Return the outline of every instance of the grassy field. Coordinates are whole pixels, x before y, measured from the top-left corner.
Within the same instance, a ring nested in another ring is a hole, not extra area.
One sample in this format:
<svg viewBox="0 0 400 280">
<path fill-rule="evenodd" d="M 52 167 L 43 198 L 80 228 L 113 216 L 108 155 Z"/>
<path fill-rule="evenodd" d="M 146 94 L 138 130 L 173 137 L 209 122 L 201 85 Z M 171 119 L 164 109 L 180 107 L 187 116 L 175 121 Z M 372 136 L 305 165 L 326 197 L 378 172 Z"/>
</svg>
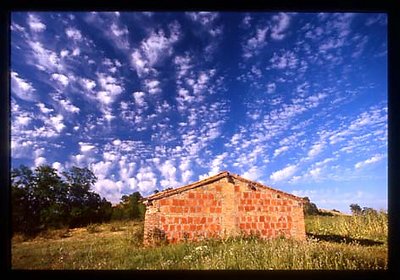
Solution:
<svg viewBox="0 0 400 280">
<path fill-rule="evenodd" d="M 147 269 L 151 270 L 170 269 L 314 269 L 387 269 L 387 216 L 383 214 L 374 216 L 361 217 L 355 216 L 336 216 L 332 217 L 318 216 L 306 218 L 307 240 L 303 242 L 281 239 L 262 241 L 255 238 L 240 238 L 224 240 L 212 240 L 196 243 L 186 243 L 165 245 L 152 248 L 144 248 L 141 244 L 141 237 L 140 233 L 143 229 L 143 222 L 119 222 L 97 225 L 91 225 L 85 228 L 49 231 L 31 240 L 26 240 L 21 236 L 14 236 L 12 243 L 12 269 Z"/>
</svg>

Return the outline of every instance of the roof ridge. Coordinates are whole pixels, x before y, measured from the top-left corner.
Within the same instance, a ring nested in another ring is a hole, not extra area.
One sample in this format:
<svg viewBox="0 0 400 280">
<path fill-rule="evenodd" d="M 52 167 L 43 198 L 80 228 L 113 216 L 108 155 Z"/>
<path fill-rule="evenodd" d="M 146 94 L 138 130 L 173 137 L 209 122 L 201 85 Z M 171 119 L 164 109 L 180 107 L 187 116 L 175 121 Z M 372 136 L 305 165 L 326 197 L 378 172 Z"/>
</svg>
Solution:
<svg viewBox="0 0 400 280">
<path fill-rule="evenodd" d="M 230 174 L 229 173 L 228 171 L 223 171 L 217 174 L 198 181 L 173 189 L 165 190 L 156 193 L 142 199 L 144 201 L 149 200 L 153 200 L 164 197 L 168 195 L 191 189 L 204 184 L 211 181 L 222 178 Z"/>
<path fill-rule="evenodd" d="M 268 189 L 281 194 L 288 196 L 297 200 L 303 200 L 302 198 L 286 192 L 267 186 L 258 182 L 254 181 L 244 178 L 237 174 L 232 173 L 228 171 L 223 171 L 217 174 L 195 182 L 173 189 L 167 189 L 143 198 L 142 201 L 150 201 L 158 199 L 188 190 L 192 189 L 225 177 L 228 176 L 232 176 L 232 177 L 247 183 L 255 184 L 257 186 Z"/>
</svg>

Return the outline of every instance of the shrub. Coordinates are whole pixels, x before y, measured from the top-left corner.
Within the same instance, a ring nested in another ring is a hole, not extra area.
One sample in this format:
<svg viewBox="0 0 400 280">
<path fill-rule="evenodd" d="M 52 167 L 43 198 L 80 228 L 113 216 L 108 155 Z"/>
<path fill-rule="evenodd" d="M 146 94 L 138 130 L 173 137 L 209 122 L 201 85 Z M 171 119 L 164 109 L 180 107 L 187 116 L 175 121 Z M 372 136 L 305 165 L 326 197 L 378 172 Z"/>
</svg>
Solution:
<svg viewBox="0 0 400 280">
<path fill-rule="evenodd" d="M 101 232 L 100 231 L 100 229 L 98 224 L 89 224 L 86 228 L 87 231 L 92 234 L 93 233 Z"/>
</svg>

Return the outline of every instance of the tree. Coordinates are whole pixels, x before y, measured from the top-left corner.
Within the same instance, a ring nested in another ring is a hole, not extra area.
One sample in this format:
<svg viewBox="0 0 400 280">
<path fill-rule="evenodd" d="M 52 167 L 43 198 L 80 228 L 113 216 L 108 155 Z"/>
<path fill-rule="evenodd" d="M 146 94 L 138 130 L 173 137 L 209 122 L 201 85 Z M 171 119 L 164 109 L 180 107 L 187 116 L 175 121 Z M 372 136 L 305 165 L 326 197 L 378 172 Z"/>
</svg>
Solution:
<svg viewBox="0 0 400 280">
<path fill-rule="evenodd" d="M 14 232 L 22 232 L 30 234 L 34 234 L 44 229 L 51 227 L 72 227 L 86 225 L 89 223 L 100 222 L 109 220 L 112 212 L 111 203 L 96 193 L 91 190 L 97 179 L 95 175 L 87 168 L 83 168 L 73 167 L 62 174 L 63 178 L 58 175 L 57 170 L 47 165 L 43 165 L 38 167 L 33 171 L 24 166 L 12 170 L 11 174 L 12 194 L 12 214 L 13 228 Z"/>
<path fill-rule="evenodd" d="M 350 209 L 353 215 L 359 215 L 363 212 L 362 211 L 361 207 L 357 204 L 350 204 Z"/>
<path fill-rule="evenodd" d="M 24 232 L 28 234 L 32 234 L 35 232 L 35 228 L 39 223 L 39 216 L 37 213 L 37 208 L 35 204 L 34 206 L 33 193 L 34 174 L 28 167 L 21 165 L 20 168 L 11 170 L 11 202 L 12 224 L 12 228 L 14 232 Z M 31 217 L 28 220 L 27 217 Z"/>
<path fill-rule="evenodd" d="M 113 208 L 113 219 L 117 220 L 140 219 L 144 219 L 145 210 L 145 206 L 139 201 L 142 197 L 140 193 L 139 192 L 135 192 L 130 195 L 123 195 L 121 198 L 121 202 Z"/>
<path fill-rule="evenodd" d="M 304 206 L 304 215 L 318 215 L 320 212 L 317 207 L 316 204 L 312 203 L 308 197 L 304 197 L 303 200 L 305 201 Z"/>
<path fill-rule="evenodd" d="M 368 207 L 363 207 L 362 214 L 363 215 L 378 215 L 378 211 L 372 208 Z"/>
<path fill-rule="evenodd" d="M 57 170 L 47 165 L 43 165 L 35 168 L 34 187 L 33 198 L 38 209 L 40 218 L 40 228 L 55 227 L 60 227 L 64 225 L 68 215 L 68 206 L 69 202 L 67 197 L 68 193 L 68 187 L 61 179 L 61 177 L 57 174 Z"/>
</svg>

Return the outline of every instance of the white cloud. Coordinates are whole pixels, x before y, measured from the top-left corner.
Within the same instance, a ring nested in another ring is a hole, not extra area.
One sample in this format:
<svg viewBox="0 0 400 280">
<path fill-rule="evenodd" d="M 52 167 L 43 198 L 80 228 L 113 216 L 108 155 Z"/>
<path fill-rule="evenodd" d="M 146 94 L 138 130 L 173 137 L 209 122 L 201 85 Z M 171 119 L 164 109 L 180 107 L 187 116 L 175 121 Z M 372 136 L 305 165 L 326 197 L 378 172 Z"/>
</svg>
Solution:
<svg viewBox="0 0 400 280">
<path fill-rule="evenodd" d="M 66 29 L 65 32 L 68 37 L 68 38 L 72 38 L 74 40 L 78 41 L 82 40 L 82 36 L 81 32 L 77 29 L 72 27 L 70 27 Z"/>
<path fill-rule="evenodd" d="M 93 150 L 94 148 L 95 150 L 95 146 L 89 143 L 79 142 L 80 147 L 80 151 L 83 153 L 89 152 Z"/>
<path fill-rule="evenodd" d="M 32 119 L 29 115 L 25 114 L 21 114 L 21 115 L 15 117 L 15 125 L 18 127 L 23 127 L 28 125 L 32 120 Z"/>
<path fill-rule="evenodd" d="M 55 162 L 52 164 L 52 168 L 56 169 L 59 175 L 60 174 L 64 171 L 64 169 L 63 165 L 59 162 L 55 161 L 57 162 Z"/>
<path fill-rule="evenodd" d="M 60 56 L 63 58 L 67 56 L 68 56 L 69 52 L 69 51 L 64 49 L 60 51 Z"/>
<path fill-rule="evenodd" d="M 61 63 L 60 58 L 57 54 L 57 53 L 48 49 L 44 48 L 42 44 L 38 41 L 36 41 L 28 40 L 27 43 L 30 47 L 32 51 L 33 56 L 31 57 L 36 61 L 29 61 L 29 63 L 34 65 L 37 68 L 42 71 L 53 72 L 62 71 L 64 67 Z M 28 59 L 32 59 L 29 56 Z"/>
<path fill-rule="evenodd" d="M 90 91 L 94 88 L 96 87 L 96 82 L 92 80 L 84 78 L 83 78 L 81 79 L 80 80 L 80 81 L 82 85 L 86 90 Z"/>
<path fill-rule="evenodd" d="M 69 112 L 74 113 L 79 113 L 80 111 L 80 109 L 72 104 L 68 99 L 63 100 L 62 98 L 59 102 L 60 102 L 60 104 L 63 108 L 64 109 Z"/>
<path fill-rule="evenodd" d="M 243 177 L 250 180 L 258 180 L 263 174 L 259 167 L 255 166 L 252 166 L 251 168 L 242 174 L 242 178 Z"/>
<path fill-rule="evenodd" d="M 293 175 L 297 170 L 297 166 L 295 165 L 288 165 L 288 166 L 282 169 L 272 173 L 270 176 L 270 179 L 275 182 L 280 181 L 287 179 Z"/>
<path fill-rule="evenodd" d="M 98 76 L 98 81 L 101 86 L 102 90 L 98 92 L 96 96 L 98 101 L 102 104 L 106 106 L 107 106 L 111 105 L 122 92 L 124 89 L 122 85 L 118 83 L 116 79 L 114 77 L 105 75 L 106 74 L 99 73 Z"/>
<path fill-rule="evenodd" d="M 288 68 L 291 69 L 295 69 L 298 64 L 298 60 L 294 52 L 290 51 L 286 51 L 279 55 L 276 52 L 270 60 L 272 64 L 271 68 L 282 69 Z"/>
<path fill-rule="evenodd" d="M 34 162 L 35 166 L 38 166 L 46 164 L 47 160 L 46 162 L 46 158 L 42 157 L 37 157 Z"/>
<path fill-rule="evenodd" d="M 114 204 L 117 204 L 122 196 L 122 188 L 123 184 L 120 182 L 115 182 L 109 179 L 101 179 L 96 182 L 94 186 L 94 190 L 109 201 Z"/>
<path fill-rule="evenodd" d="M 28 17 L 28 24 L 30 29 L 35 32 L 41 32 L 45 30 L 46 29 L 46 25 L 42 23 L 38 17 L 32 14 L 29 14 Z"/>
<path fill-rule="evenodd" d="M 274 83 L 269 83 L 267 86 L 267 93 L 274 93 L 276 89 L 276 84 Z"/>
<path fill-rule="evenodd" d="M 272 156 L 276 157 L 282 153 L 288 150 L 289 148 L 289 146 L 283 146 L 279 148 L 278 148 L 274 151 L 274 155 Z"/>
<path fill-rule="evenodd" d="M 147 107 L 147 103 L 144 100 L 145 93 L 143 92 L 134 92 L 133 95 L 136 105 L 140 107 Z"/>
<path fill-rule="evenodd" d="M 55 80 L 65 87 L 66 86 L 67 86 L 69 82 L 69 78 L 66 76 L 62 74 L 57 73 L 53 73 L 51 76 L 53 80 Z"/>
<path fill-rule="evenodd" d="M 186 15 L 188 15 L 190 19 L 203 25 L 203 26 L 207 26 L 207 27 L 213 24 L 216 19 L 218 18 L 219 14 L 215 12 L 187 12 Z"/>
<path fill-rule="evenodd" d="M 313 157 L 314 157 L 320 153 L 323 149 L 324 148 L 324 144 L 322 143 L 318 143 L 313 145 L 308 153 L 308 157 L 312 158 Z"/>
<path fill-rule="evenodd" d="M 20 98 L 26 101 L 33 101 L 37 99 L 36 95 L 34 94 L 36 90 L 32 85 L 32 84 L 21 78 L 18 73 L 14 72 L 11 72 L 11 92 L 15 94 Z"/>
<path fill-rule="evenodd" d="M 122 143 L 120 139 L 115 139 L 114 141 L 113 139 L 113 143 L 112 141 L 113 145 L 118 146 L 122 144 L 120 143 Z"/>
<path fill-rule="evenodd" d="M 161 88 L 159 87 L 160 83 L 158 80 L 154 80 L 154 79 L 152 80 L 146 80 L 144 81 L 146 89 L 147 89 L 150 94 L 153 94 L 161 92 Z"/>
<path fill-rule="evenodd" d="M 267 44 L 266 39 L 266 34 L 268 30 L 268 26 L 263 28 L 258 28 L 254 36 L 248 39 L 246 43 L 246 44 L 243 45 L 244 52 L 243 56 L 246 58 L 249 58 L 255 55 Z"/>
<path fill-rule="evenodd" d="M 62 115 L 58 114 L 58 115 L 50 117 L 50 118 L 49 122 L 54 129 L 59 133 L 66 127 L 63 122 L 64 117 Z"/>
<path fill-rule="evenodd" d="M 176 173 L 177 169 L 176 168 L 171 160 L 167 160 L 162 164 L 157 167 L 160 171 L 164 179 L 160 181 L 160 185 L 164 188 L 171 187 L 176 187 L 180 185 L 180 184 L 176 179 Z"/>
<path fill-rule="evenodd" d="M 359 169 L 367 165 L 369 165 L 379 161 L 383 159 L 384 158 L 383 154 L 377 154 L 372 157 L 364 161 L 359 162 L 355 164 L 355 168 L 358 169 Z"/>
<path fill-rule="evenodd" d="M 54 111 L 54 109 L 47 108 L 43 103 L 39 103 L 37 104 L 36 104 L 39 108 L 42 113 L 47 114 Z"/>
<path fill-rule="evenodd" d="M 156 187 L 157 182 L 157 178 L 155 174 L 150 167 L 141 167 L 138 172 L 136 179 L 138 181 L 137 185 L 139 189 L 139 191 L 145 194 L 149 193 L 155 189 Z"/>
<path fill-rule="evenodd" d="M 290 17 L 285 13 L 280 13 L 277 15 L 273 16 L 272 20 L 273 22 L 273 24 L 271 30 L 271 38 L 275 40 L 281 40 L 286 36 L 284 33 L 289 26 L 290 22 Z"/>
<path fill-rule="evenodd" d="M 162 61 L 165 57 L 171 55 L 173 51 L 172 45 L 177 42 L 180 36 L 180 25 L 176 22 L 172 23 L 174 24 L 169 25 L 170 37 L 166 37 L 163 30 L 153 31 L 151 32 L 150 36 L 142 41 L 139 49 L 134 50 L 131 55 L 131 62 L 137 73 L 140 78 L 145 74 L 149 74 L 151 71 L 155 71 L 152 67 L 156 65 Z"/>
</svg>

